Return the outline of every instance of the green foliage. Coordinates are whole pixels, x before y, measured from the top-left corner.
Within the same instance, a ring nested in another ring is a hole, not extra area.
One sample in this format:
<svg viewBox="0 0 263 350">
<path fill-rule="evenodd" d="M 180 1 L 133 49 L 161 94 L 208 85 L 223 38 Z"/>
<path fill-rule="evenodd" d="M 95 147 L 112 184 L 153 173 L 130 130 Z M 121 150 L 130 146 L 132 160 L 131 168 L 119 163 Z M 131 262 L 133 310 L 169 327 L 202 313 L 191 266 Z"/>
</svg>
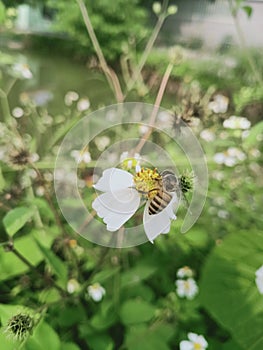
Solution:
<svg viewBox="0 0 263 350">
<path fill-rule="evenodd" d="M 217 56 L 191 56 L 192 52 L 178 48 L 180 59 L 176 60 L 171 74 L 172 80 L 161 103 L 174 113 L 174 124 L 179 116 L 189 124 L 204 148 L 209 169 L 209 192 L 204 210 L 195 226 L 184 236 L 179 232 L 187 205 L 181 207 L 168 235 L 161 235 L 155 242 L 125 249 L 114 249 L 98 246 L 76 234 L 65 220 L 57 206 L 52 174 L 58 148 L 63 137 L 87 112 L 77 108 L 82 95 L 73 93 L 74 99 L 61 104 L 55 113 L 44 106 L 37 106 L 30 97 L 24 102 L 20 97 L 35 85 L 37 79 L 16 82 L 11 70 L 17 58 L 0 52 L 0 104 L 1 112 L 0 135 L 0 211 L 1 215 L 0 232 L 0 347 L 6 350 L 78 350 L 82 349 L 107 350 L 121 349 L 156 350 L 179 349 L 181 340 L 186 340 L 189 332 L 204 335 L 211 350 L 260 350 L 262 346 L 263 307 L 262 298 L 255 281 L 255 273 L 263 263 L 262 204 L 262 143 L 263 121 L 251 120 L 251 126 L 229 128 L 224 126 L 230 116 L 237 115 L 236 124 L 240 123 L 240 117 L 251 119 L 245 109 L 254 102 L 262 103 L 262 88 L 248 68 L 245 55 L 230 52 Z M 113 59 L 120 56 L 125 48 L 140 46 L 148 30 L 143 25 L 146 16 L 137 1 L 86 1 L 96 33 L 107 57 Z M 89 146 L 91 160 L 88 164 L 80 162 L 78 175 L 85 205 L 90 208 L 95 195 L 92 186 L 92 174 L 98 158 L 104 150 L 122 139 L 142 138 L 137 125 L 119 126 L 96 136 Z M 58 30 L 68 31 L 76 46 L 94 53 L 92 48 L 76 2 L 50 1 L 57 10 Z M 149 92 L 144 95 L 145 100 L 152 102 L 164 72 L 171 59 L 167 50 L 155 50 L 148 60 L 148 64 L 142 76 Z M 170 154 L 179 170 L 187 163 L 174 149 L 174 141 L 154 131 L 149 138 Z M 193 299 L 178 294 L 176 280 L 187 282 L 188 276 L 178 277 L 179 271 L 187 266 L 198 289 Z M 8 339 L 11 324 L 23 314 L 35 320 L 23 337 Z M 212 111 L 211 105 L 221 93 L 228 105 L 224 111 Z M 89 291 L 93 285 L 103 288 L 104 292 L 100 300 L 94 298 Z M 10 102 L 23 109 L 23 117 L 14 119 Z M 92 86 L 95 92 L 108 83 L 97 72 L 94 79 L 102 84 Z M 259 70 L 263 70 L 261 54 L 251 52 Z M 104 125 L 104 121 L 92 118 L 83 135 L 94 125 Z M 27 155 L 18 168 L 14 161 L 21 152 Z M 11 93 L 14 83 L 22 90 L 19 98 Z M 140 212 L 126 224 L 141 224 Z M 107 101 L 103 96 L 99 102 L 91 100 L 90 112 L 96 104 L 101 105 Z M 72 81 L 63 65 L 63 78 Z M 194 189 L 198 187 L 199 178 L 194 178 Z M 155 13 L 160 14 L 160 6 L 155 4 Z M 113 103 L 111 93 L 107 90 L 107 98 Z M 133 91 L 136 101 L 141 98 Z M 86 225 L 95 224 L 94 219 Z"/>
<path fill-rule="evenodd" d="M 94 1 L 84 0 L 85 4 L 87 8 L 95 33 L 105 56 L 108 60 L 113 61 L 120 57 L 123 54 L 125 45 L 129 42 L 131 46 L 135 46 L 140 50 L 146 38 L 148 31 L 145 25 L 147 17 L 147 12 L 140 4 L 138 0 L 124 1 L 126 0 L 119 0 L 112 2 L 105 0 Z M 81 13 L 76 1 L 69 2 L 49 0 L 49 4 L 51 8 L 56 10 L 55 22 L 55 28 L 60 32 L 67 33 L 78 50 L 82 47 L 82 52 L 89 56 L 95 53 L 82 18 Z"/>
<path fill-rule="evenodd" d="M 23 207 L 18 207 L 8 212 L 3 219 L 3 223 L 5 228 L 8 235 L 12 236 L 20 230 L 34 214 L 34 210 L 33 208 Z"/>
<path fill-rule="evenodd" d="M 262 297 L 257 290 L 255 282 L 255 272 L 262 264 L 263 242 L 263 236 L 262 232 L 251 230 L 243 232 L 235 232 L 228 236 L 223 243 L 212 252 L 205 265 L 203 271 L 203 277 L 201 281 L 201 301 L 207 311 L 213 315 L 223 326 L 227 328 L 237 342 L 245 349 L 251 349 L 260 350 L 263 346 L 263 340 L 261 336 L 263 324 L 263 314 Z M 249 332 L 245 331 L 249 329 Z"/>
</svg>

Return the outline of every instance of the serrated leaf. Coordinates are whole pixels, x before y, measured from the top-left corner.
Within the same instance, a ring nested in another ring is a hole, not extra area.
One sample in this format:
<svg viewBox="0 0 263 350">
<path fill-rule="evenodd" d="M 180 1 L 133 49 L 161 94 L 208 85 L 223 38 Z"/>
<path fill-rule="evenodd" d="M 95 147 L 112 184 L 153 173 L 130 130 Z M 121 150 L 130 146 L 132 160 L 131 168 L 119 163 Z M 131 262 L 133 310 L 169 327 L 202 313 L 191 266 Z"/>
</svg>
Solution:
<svg viewBox="0 0 263 350">
<path fill-rule="evenodd" d="M 39 249 L 42 253 L 48 263 L 51 267 L 54 273 L 62 280 L 65 285 L 67 281 L 67 271 L 66 264 L 62 262 L 62 260 L 52 252 L 49 248 L 45 246 L 37 240 L 36 239 L 36 243 Z"/>
<path fill-rule="evenodd" d="M 20 230 L 27 222 L 32 216 L 34 214 L 34 210 L 32 208 L 22 207 L 18 207 L 16 208 L 11 210 L 7 213 L 3 219 L 3 223 L 5 228 L 8 235 L 12 236 Z"/>
<path fill-rule="evenodd" d="M 263 347 L 263 339 L 262 335 L 263 323 L 263 307 L 262 298 L 255 284 L 255 272 L 263 263 L 263 232 L 246 231 L 232 234 L 226 238 L 222 245 L 216 248 L 207 260 L 202 275 L 200 286 L 200 298 L 203 305 L 223 327 L 227 329 L 231 334 L 234 340 L 243 348 L 247 350 L 261 350 Z"/>
<path fill-rule="evenodd" d="M 155 313 L 155 306 L 145 301 L 136 299 L 132 299 L 134 300 L 129 300 L 125 302 L 122 306 L 120 311 L 120 315 L 122 322 L 126 325 L 135 324 L 150 321 L 153 317 Z"/>
</svg>

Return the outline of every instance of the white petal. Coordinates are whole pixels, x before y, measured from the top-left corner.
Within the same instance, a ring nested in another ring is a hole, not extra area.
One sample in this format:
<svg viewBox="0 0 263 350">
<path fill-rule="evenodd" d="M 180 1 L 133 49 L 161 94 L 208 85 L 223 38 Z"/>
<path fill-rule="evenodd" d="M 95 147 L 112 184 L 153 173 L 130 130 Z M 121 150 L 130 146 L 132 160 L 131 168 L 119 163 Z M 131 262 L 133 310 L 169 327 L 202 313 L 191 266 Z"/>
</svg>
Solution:
<svg viewBox="0 0 263 350">
<path fill-rule="evenodd" d="M 181 341 L 180 344 L 180 350 L 192 350 L 194 349 L 193 346 L 192 342 L 188 341 Z"/>
<path fill-rule="evenodd" d="M 139 206 L 140 202 L 140 197 L 137 191 L 133 189 L 126 188 L 113 193 L 109 192 L 104 193 L 95 199 L 92 204 L 93 209 L 96 210 L 98 216 L 102 218 L 107 225 L 107 229 L 110 231 L 115 231 L 119 229 L 125 222 L 129 220 L 131 216 L 135 213 Z"/>
<path fill-rule="evenodd" d="M 154 215 L 149 215 L 149 200 L 147 203 L 144 210 L 144 214 L 143 219 L 144 229 L 149 241 L 153 243 L 153 240 L 160 234 L 166 234 L 170 231 L 171 219 L 176 219 L 176 215 L 174 213 L 174 207 L 178 204 L 178 200 L 177 195 L 174 193 L 171 201 L 168 206 L 159 213 Z"/>
<path fill-rule="evenodd" d="M 198 335 L 194 333 L 190 332 L 191 333 L 187 333 L 189 334 L 187 335 L 190 341 L 194 342 L 192 343 L 198 342 Z"/>
<path fill-rule="evenodd" d="M 153 241 L 159 234 L 164 233 L 168 233 L 170 229 L 170 222 L 171 224 L 170 218 L 166 211 L 164 210 L 157 214 L 153 215 L 149 215 L 149 211 L 148 210 L 149 206 L 149 202 L 147 202 L 146 207 L 145 205 L 143 220 L 144 228 L 147 238 L 148 236 L 149 241 L 153 243 Z"/>
<path fill-rule="evenodd" d="M 167 212 L 167 213 L 170 218 L 171 219 L 175 220 L 176 218 L 176 216 L 174 212 L 175 212 L 176 208 L 179 204 L 179 201 L 176 193 L 170 193 L 172 194 L 172 198 L 170 202 L 166 208 L 163 210 Z M 162 232 L 165 233 L 167 232 Z"/>
<path fill-rule="evenodd" d="M 106 192 L 109 191 L 113 192 L 122 189 L 126 188 L 131 187 L 134 185 L 133 180 L 133 176 L 129 173 L 126 171 L 120 169 L 114 168 L 109 168 L 104 171 L 102 176 L 94 187 L 96 189 L 100 191 Z"/>
</svg>

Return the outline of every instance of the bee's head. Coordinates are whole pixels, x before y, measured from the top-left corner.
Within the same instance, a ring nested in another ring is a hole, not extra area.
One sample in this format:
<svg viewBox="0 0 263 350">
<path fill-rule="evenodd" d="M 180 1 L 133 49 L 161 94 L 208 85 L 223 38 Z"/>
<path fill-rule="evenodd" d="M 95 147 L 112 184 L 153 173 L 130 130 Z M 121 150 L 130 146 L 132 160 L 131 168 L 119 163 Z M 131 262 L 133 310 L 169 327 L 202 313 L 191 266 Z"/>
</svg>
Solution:
<svg viewBox="0 0 263 350">
<path fill-rule="evenodd" d="M 171 171 L 170 170 L 166 170 L 161 173 L 162 178 L 162 182 L 163 186 L 166 191 L 171 192 L 175 191 L 178 187 L 179 184 L 178 179 L 175 174 Z"/>
</svg>

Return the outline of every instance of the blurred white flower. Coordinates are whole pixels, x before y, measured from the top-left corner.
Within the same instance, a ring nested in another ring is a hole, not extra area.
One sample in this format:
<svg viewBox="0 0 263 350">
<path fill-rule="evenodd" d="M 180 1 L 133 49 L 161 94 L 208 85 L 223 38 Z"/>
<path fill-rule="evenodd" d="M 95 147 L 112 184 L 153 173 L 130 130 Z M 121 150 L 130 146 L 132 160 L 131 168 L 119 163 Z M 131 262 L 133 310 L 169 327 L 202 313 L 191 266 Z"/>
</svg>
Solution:
<svg viewBox="0 0 263 350">
<path fill-rule="evenodd" d="M 179 297 L 184 297 L 190 300 L 192 300 L 198 293 L 198 287 L 196 281 L 192 278 L 186 278 L 188 279 L 184 280 L 179 279 L 175 281 L 175 282 L 177 289 L 176 291 Z"/>
<path fill-rule="evenodd" d="M 208 346 L 208 344 L 204 337 L 202 335 L 198 335 L 190 332 L 188 335 L 187 334 L 189 340 L 185 340 L 180 342 L 180 350 L 205 350 Z"/>
<path fill-rule="evenodd" d="M 93 285 L 88 286 L 87 290 L 89 295 L 93 300 L 97 302 L 101 301 L 106 292 L 104 288 L 98 283 L 91 284 Z"/>
<path fill-rule="evenodd" d="M 177 277 L 179 278 L 192 277 L 193 275 L 193 271 L 190 267 L 186 266 L 183 267 L 179 269 L 178 269 L 177 273 Z"/>
<path fill-rule="evenodd" d="M 208 107 L 211 110 L 215 113 L 224 113 L 227 111 L 229 102 L 229 98 L 223 95 L 219 94 L 217 94 L 216 96 L 215 94 L 213 101 L 209 102 Z"/>
<path fill-rule="evenodd" d="M 20 118 L 24 115 L 24 111 L 23 109 L 19 107 L 15 107 L 12 111 L 12 115 L 16 118 Z"/>
<path fill-rule="evenodd" d="M 156 190 L 153 192 L 160 180 L 160 174 L 155 170 L 147 169 L 143 169 L 134 176 L 127 171 L 115 168 L 105 169 L 102 176 L 94 187 L 97 190 L 104 192 L 93 201 L 92 206 L 99 217 L 103 218 L 104 223 L 107 224 L 107 230 L 112 231 L 116 231 L 126 222 L 132 217 L 139 207 L 142 192 L 147 199 L 144 211 L 143 220 L 144 229 L 149 241 L 153 243 L 153 241 L 158 235 L 168 233 L 170 229 L 171 221 L 177 218 L 173 211 L 179 202 L 176 192 L 167 192 L 167 197 L 169 197 L 169 202 L 165 208 L 153 215 L 150 213 L 149 206 L 152 198 L 156 196 Z"/>
<path fill-rule="evenodd" d="M 94 140 L 97 147 L 100 151 L 103 151 L 110 143 L 110 138 L 107 136 L 103 136 L 99 137 L 96 137 L 95 140 Z"/>
<path fill-rule="evenodd" d="M 235 147 L 230 147 L 224 152 L 216 153 L 214 156 L 214 161 L 218 164 L 223 164 L 229 167 L 233 167 L 234 166 L 241 161 L 245 160 L 246 158 L 246 156 L 242 151 Z"/>
<path fill-rule="evenodd" d="M 220 209 L 217 214 L 219 218 L 226 219 L 229 217 L 229 212 L 225 210 L 222 210 Z"/>
<path fill-rule="evenodd" d="M 263 265 L 258 269 L 257 269 L 255 273 L 256 277 L 255 281 L 256 283 L 256 285 L 260 294 L 263 294 Z"/>
<path fill-rule="evenodd" d="M 81 112 L 88 110 L 90 106 L 90 102 L 89 99 L 86 98 L 82 98 L 78 101 L 77 105 L 77 109 L 80 113 Z"/>
<path fill-rule="evenodd" d="M 75 279 L 72 279 L 68 280 L 67 286 L 67 290 L 69 294 L 72 294 L 80 289 L 80 286 L 77 280 Z"/>
<path fill-rule="evenodd" d="M 36 189 L 36 195 L 40 197 L 44 196 L 45 192 L 45 188 L 42 186 L 38 186 Z"/>
<path fill-rule="evenodd" d="M 75 160 L 78 164 L 82 162 L 86 163 L 87 165 L 91 160 L 91 156 L 89 152 L 90 151 L 84 150 L 85 151 L 72 150 L 70 154 Z"/>
<path fill-rule="evenodd" d="M 145 125 L 144 126 L 143 124 L 139 126 L 139 131 L 140 135 L 143 135 L 147 133 L 149 129 L 149 126 Z"/>
<path fill-rule="evenodd" d="M 215 140 L 215 134 L 211 131 L 209 129 L 205 129 L 201 131 L 200 136 L 201 138 L 207 142 L 211 142 Z"/>
<path fill-rule="evenodd" d="M 73 102 L 77 101 L 79 98 L 79 96 L 77 92 L 73 91 L 68 91 L 65 96 L 64 99 L 65 105 L 67 106 L 71 106 Z"/>
<path fill-rule="evenodd" d="M 30 79 L 34 76 L 33 75 L 28 65 L 24 63 L 16 63 L 12 68 L 12 70 L 14 74 L 17 78 L 24 79 Z"/>
<path fill-rule="evenodd" d="M 241 129 L 245 130 L 250 128 L 251 124 L 251 123 L 247 118 L 235 116 L 231 116 L 223 122 L 223 126 L 226 128 L 233 129 Z"/>
</svg>

